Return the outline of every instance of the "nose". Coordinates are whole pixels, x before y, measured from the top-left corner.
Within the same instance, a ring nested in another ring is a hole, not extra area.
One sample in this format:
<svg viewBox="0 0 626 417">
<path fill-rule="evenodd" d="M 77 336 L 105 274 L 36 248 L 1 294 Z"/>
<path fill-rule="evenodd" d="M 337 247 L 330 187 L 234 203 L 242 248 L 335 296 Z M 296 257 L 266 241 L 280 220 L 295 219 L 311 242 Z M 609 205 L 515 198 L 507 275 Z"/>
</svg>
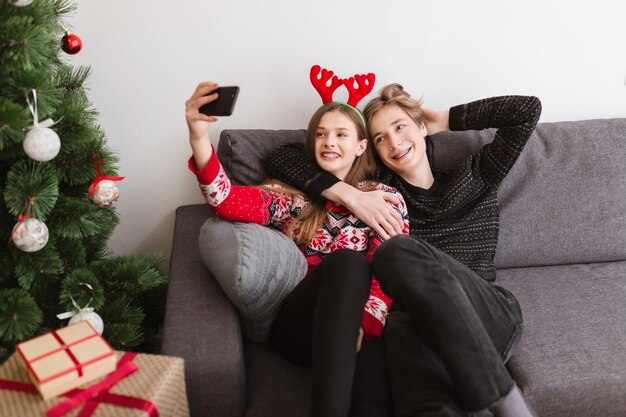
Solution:
<svg viewBox="0 0 626 417">
<path fill-rule="evenodd" d="M 336 144 L 337 140 L 336 136 L 331 134 L 327 136 L 324 142 L 324 146 L 329 147 L 334 147 Z"/>
<path fill-rule="evenodd" d="M 397 147 L 402 144 L 403 141 L 400 135 L 394 133 L 389 136 L 389 140 L 388 142 L 391 149 L 395 149 Z"/>
</svg>

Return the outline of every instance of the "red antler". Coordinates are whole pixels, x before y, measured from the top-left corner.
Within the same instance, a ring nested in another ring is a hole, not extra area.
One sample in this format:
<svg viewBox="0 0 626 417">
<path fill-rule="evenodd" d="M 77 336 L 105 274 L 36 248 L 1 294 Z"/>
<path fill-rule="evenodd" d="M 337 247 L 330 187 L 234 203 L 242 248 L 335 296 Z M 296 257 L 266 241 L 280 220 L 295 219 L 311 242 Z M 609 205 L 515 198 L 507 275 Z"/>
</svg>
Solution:
<svg viewBox="0 0 626 417">
<path fill-rule="evenodd" d="M 319 65 L 314 65 L 310 71 L 310 79 L 312 84 L 321 96 L 323 103 L 328 103 L 333 101 L 332 96 L 335 90 L 342 85 L 342 81 L 338 77 L 333 75 L 333 71 L 321 68 Z M 328 87 L 328 80 L 331 79 L 331 83 Z M 320 68 L 321 70 L 321 77 L 317 78 L 320 73 Z"/>
<path fill-rule="evenodd" d="M 368 75 L 357 75 L 343 80 L 344 85 L 345 85 L 349 92 L 349 98 L 348 102 L 351 106 L 356 107 L 359 101 L 372 91 L 374 86 L 375 78 L 375 74 L 371 73 L 366 74 Z M 358 86 L 356 89 L 354 85 L 355 78 Z"/>
</svg>

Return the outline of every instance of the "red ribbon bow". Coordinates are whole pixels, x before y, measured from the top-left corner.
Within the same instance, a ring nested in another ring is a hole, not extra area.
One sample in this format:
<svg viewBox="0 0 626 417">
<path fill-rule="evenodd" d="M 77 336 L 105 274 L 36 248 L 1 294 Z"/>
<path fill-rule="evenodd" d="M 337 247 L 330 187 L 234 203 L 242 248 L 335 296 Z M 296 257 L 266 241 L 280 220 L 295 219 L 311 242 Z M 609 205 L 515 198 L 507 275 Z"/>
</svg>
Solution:
<svg viewBox="0 0 626 417">
<path fill-rule="evenodd" d="M 104 180 L 119 181 L 123 180 L 126 177 L 121 177 L 103 176 L 100 169 L 100 165 L 105 165 L 102 158 L 99 166 L 96 153 L 92 155 L 98 176 L 93 182 L 89 190 L 90 197 L 93 196 L 95 189 L 100 182 Z"/>
<path fill-rule="evenodd" d="M 20 214 L 18 217 L 18 222 L 14 227 L 10 236 L 9 241 L 10 242 L 12 241 L 19 226 L 26 218 L 23 214 Z"/>
<path fill-rule="evenodd" d="M 132 362 L 137 354 L 128 352 L 122 356 L 117 365 L 117 369 L 100 382 L 92 385 L 86 389 L 74 389 L 64 394 L 68 399 L 47 410 L 46 417 L 61 417 L 78 407 L 83 406 L 77 417 L 91 417 L 100 403 L 106 403 L 119 406 L 137 409 L 145 411 L 151 417 L 158 417 L 159 415 L 156 406 L 152 402 L 135 397 L 118 394 L 114 394 L 109 392 L 113 386 L 134 372 L 138 370 L 137 365 Z M 39 394 L 34 386 L 27 383 L 5 380 L 0 380 L 0 389 L 4 389 L 34 394 Z"/>
</svg>

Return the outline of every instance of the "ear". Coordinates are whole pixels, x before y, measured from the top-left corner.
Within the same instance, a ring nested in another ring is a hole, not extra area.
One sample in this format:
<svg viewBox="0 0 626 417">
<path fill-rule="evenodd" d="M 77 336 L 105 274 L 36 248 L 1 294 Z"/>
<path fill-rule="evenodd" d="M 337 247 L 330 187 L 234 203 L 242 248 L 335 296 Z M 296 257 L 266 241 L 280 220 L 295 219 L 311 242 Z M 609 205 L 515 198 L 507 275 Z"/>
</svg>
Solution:
<svg viewBox="0 0 626 417">
<path fill-rule="evenodd" d="M 428 133 L 427 130 L 426 125 L 423 121 L 421 125 L 422 126 L 418 126 L 420 130 L 422 136 L 426 137 Z"/>
<path fill-rule="evenodd" d="M 366 139 L 361 139 L 358 144 L 356 151 L 356 156 L 360 156 L 366 151 L 368 144 L 368 140 Z"/>
</svg>

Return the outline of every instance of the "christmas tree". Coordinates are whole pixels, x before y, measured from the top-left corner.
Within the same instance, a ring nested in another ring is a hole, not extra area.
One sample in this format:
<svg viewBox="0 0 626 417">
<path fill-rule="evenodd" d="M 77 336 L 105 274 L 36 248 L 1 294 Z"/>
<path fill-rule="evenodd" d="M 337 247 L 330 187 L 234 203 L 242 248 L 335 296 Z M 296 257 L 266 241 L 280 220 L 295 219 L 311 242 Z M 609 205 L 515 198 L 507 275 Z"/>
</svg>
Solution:
<svg viewBox="0 0 626 417">
<path fill-rule="evenodd" d="M 157 350 L 153 342 L 163 319 L 165 300 L 165 278 L 161 271 L 162 257 L 153 253 L 113 257 L 108 253 L 107 242 L 120 220 L 113 206 L 117 199 L 117 156 L 107 147 L 105 135 L 97 123 L 97 115 L 84 90 L 90 71 L 89 67 L 74 67 L 63 61 L 63 56 L 80 51 L 80 39 L 63 24 L 76 5 L 65 0 L 0 0 L 0 182 L 2 193 L 0 202 L 0 363 L 12 352 L 17 343 L 67 324 L 67 316 L 62 320 L 56 316 L 64 312 L 74 313 L 71 321 L 85 319 L 96 325 L 101 318 L 104 325 L 103 337 L 116 349 Z"/>
</svg>

